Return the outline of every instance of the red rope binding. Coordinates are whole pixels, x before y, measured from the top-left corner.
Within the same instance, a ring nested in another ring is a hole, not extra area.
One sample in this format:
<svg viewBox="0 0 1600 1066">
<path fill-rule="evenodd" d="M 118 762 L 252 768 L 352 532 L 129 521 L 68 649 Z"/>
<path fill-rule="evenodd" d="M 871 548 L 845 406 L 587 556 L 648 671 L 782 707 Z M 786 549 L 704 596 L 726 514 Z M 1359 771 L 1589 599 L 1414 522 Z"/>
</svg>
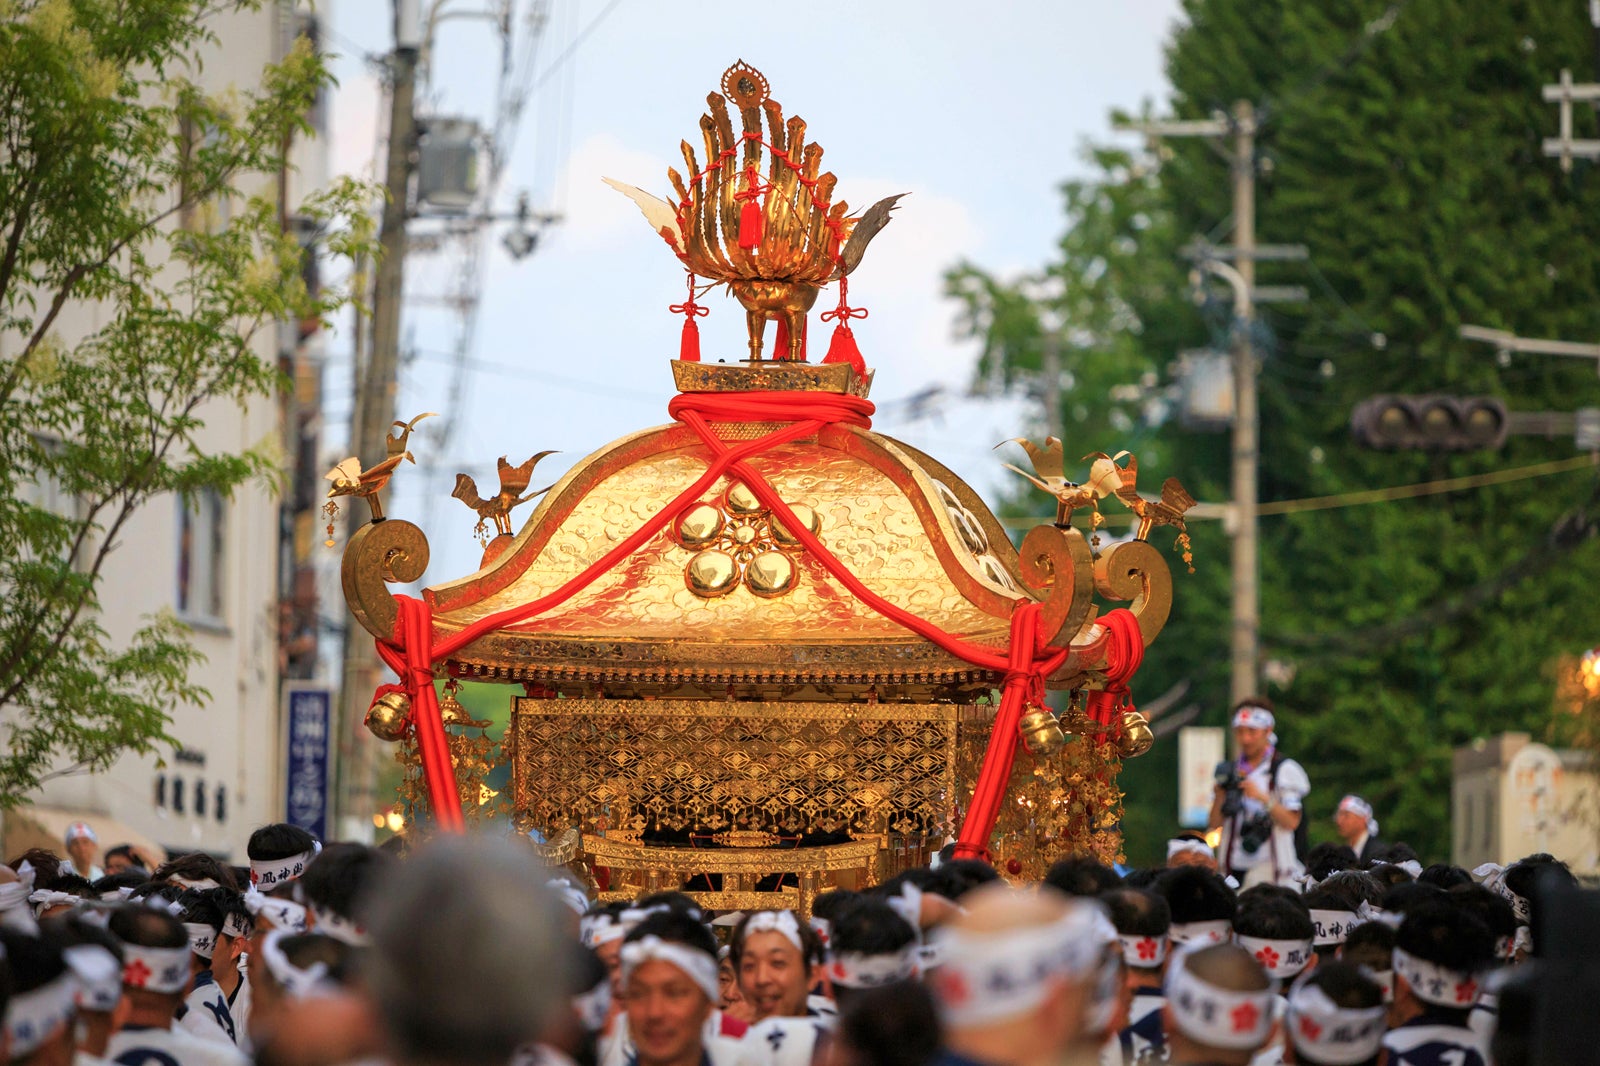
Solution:
<svg viewBox="0 0 1600 1066">
<path fill-rule="evenodd" d="M 1019 737 L 1017 724 L 1028 702 L 1043 703 L 1044 681 L 1066 658 L 1067 650 L 1048 647 L 1038 634 L 1039 604 L 1020 602 L 1013 612 L 1007 653 L 965 641 L 873 593 L 796 517 L 767 479 L 746 461 L 788 442 L 816 434 L 827 423 L 869 427 L 874 406 L 864 398 L 835 394 L 797 393 L 689 394 L 676 396 L 668 411 L 696 433 L 712 455 L 704 473 L 628 537 L 553 592 L 524 605 L 490 615 L 435 643 L 430 611 L 422 601 L 403 596 L 395 597 L 400 612 L 392 639 L 378 642 L 379 653 L 400 677 L 400 684 L 385 686 L 378 693 L 400 690 L 412 698 L 412 716 L 430 799 L 441 829 L 462 832 L 460 803 L 433 681 L 433 666 L 483 636 L 537 616 L 567 601 L 657 535 L 671 518 L 696 501 L 725 475 L 737 477 L 800 541 L 806 552 L 864 604 L 957 657 L 985 670 L 1004 671 L 1001 702 L 980 773 L 955 852 L 961 857 L 984 856 L 1004 797 Z M 1132 614 L 1122 609 L 1104 616 L 1118 660 L 1108 663 L 1108 676 L 1124 682 L 1137 668 L 1143 649 Z M 785 421 L 790 423 L 758 439 L 734 445 L 717 437 L 710 423 L 732 421 Z"/>
<path fill-rule="evenodd" d="M 685 316 L 680 345 L 680 361 L 701 362 L 698 328 L 694 318 L 709 315 L 709 309 L 695 303 L 695 274 L 686 271 L 688 291 L 686 300 L 682 303 L 669 306 L 669 312 Z"/>
</svg>

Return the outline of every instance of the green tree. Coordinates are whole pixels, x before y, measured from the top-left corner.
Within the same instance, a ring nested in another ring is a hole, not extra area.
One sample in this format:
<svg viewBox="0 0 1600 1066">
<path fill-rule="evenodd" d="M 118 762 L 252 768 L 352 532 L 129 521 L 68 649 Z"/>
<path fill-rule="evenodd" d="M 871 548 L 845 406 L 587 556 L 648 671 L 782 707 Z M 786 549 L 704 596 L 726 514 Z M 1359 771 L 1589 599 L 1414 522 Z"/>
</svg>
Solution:
<svg viewBox="0 0 1600 1066">
<path fill-rule="evenodd" d="M 1308 283 L 1314 296 L 1306 306 L 1268 308 L 1253 339 L 1262 356 L 1262 500 L 1285 501 L 1499 470 L 1573 455 L 1571 441 L 1515 438 L 1501 452 L 1452 455 L 1362 452 L 1348 440 L 1352 405 L 1373 393 L 1441 391 L 1501 395 L 1513 410 L 1571 409 L 1600 399 L 1590 366 L 1550 360 L 1498 364 L 1491 353 L 1456 339 L 1461 323 L 1500 325 L 1527 334 L 1592 339 L 1592 308 L 1600 291 L 1600 196 L 1589 173 L 1569 181 L 1539 150 L 1556 117 L 1538 92 L 1563 66 L 1584 71 L 1592 61 L 1592 35 L 1584 12 L 1558 0 L 1321 4 L 1311 0 L 1192 1 L 1167 51 L 1173 110 L 1183 117 L 1204 117 L 1246 98 L 1261 110 L 1257 231 L 1263 241 L 1309 245 L 1311 264 L 1262 264 L 1261 281 Z M 1600 570 L 1594 539 L 1600 506 L 1592 473 L 1577 473 L 1412 500 L 1262 518 L 1262 641 L 1293 681 L 1267 692 L 1283 706 L 1285 744 L 1313 771 L 1312 836 L 1330 837 L 1332 809 L 1343 790 L 1362 792 L 1382 813 L 1386 833 L 1437 859 L 1450 855 L 1450 749 L 1476 736 L 1516 728 L 1547 735 L 1551 722 L 1551 663 L 1600 639 L 1591 601 Z M 1142 422 L 1119 419 L 1111 387 L 1156 372 L 1165 383 L 1179 351 L 1224 340 L 1226 306 L 1187 307 L 1177 248 L 1196 234 L 1226 243 L 1231 229 L 1227 166 L 1207 145 L 1192 140 L 1167 142 L 1145 169 L 1098 148 L 1091 178 L 1065 186 L 1068 225 L 1059 260 L 1040 273 L 1068 275 L 1048 300 L 1087 343 L 1066 346 L 1073 387 L 1064 396 L 1069 451 L 1134 449 L 1152 471 L 1177 473 L 1202 500 L 1226 500 L 1226 438 L 1189 432 L 1155 404 Z M 1196 530 L 1197 575 L 1178 575 L 1174 617 L 1143 668 L 1136 692 L 1148 698 L 1187 678 L 1213 725 L 1227 718 L 1227 550 L 1220 529 Z M 986 348 L 978 382 L 1037 373 L 1038 359 L 1026 325 L 1040 314 L 1037 285 L 1017 287 L 964 264 L 950 278 Z M 1152 862 L 1175 812 L 1171 746 L 1124 768 L 1130 859 Z"/>
<path fill-rule="evenodd" d="M 166 743 L 170 708 L 208 698 L 187 676 L 198 655 L 170 611 L 151 615 L 130 642 L 118 647 L 101 624 L 98 587 L 130 517 L 157 494 L 228 493 L 252 479 L 275 479 L 279 466 L 275 441 L 238 453 L 202 448 L 197 435 L 207 414 L 216 417 L 286 386 L 274 359 L 259 354 L 277 321 L 325 318 L 348 300 L 344 290 L 309 291 L 303 279 L 301 242 L 284 230 L 276 189 L 293 138 L 311 133 L 306 116 L 331 79 L 320 58 L 303 38 L 251 88 L 212 95 L 195 81 L 216 20 L 255 7 L 249 0 L 0 0 L 0 455 L 0 590 L 0 699 L 7 742 L 0 746 L 0 808 L 18 803 L 58 759 L 102 769 L 125 750 L 149 752 Z M 343 180 L 294 208 L 332 255 L 368 247 L 370 188 Z M 94 325 L 68 334 L 64 324 L 92 318 L 69 309 L 92 305 Z M 75 501 L 60 510 L 38 505 L 42 490 Z"/>
</svg>

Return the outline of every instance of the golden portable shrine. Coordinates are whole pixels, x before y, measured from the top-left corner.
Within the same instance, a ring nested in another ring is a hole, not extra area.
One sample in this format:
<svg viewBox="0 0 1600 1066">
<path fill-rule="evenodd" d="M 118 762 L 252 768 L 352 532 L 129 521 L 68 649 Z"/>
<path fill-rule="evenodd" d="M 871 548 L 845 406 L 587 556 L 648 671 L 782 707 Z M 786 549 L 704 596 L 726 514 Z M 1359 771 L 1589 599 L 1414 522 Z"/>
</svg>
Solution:
<svg viewBox="0 0 1600 1066">
<path fill-rule="evenodd" d="M 741 62 L 728 71 L 700 121 L 704 157 L 683 143 L 684 171 L 670 170 L 671 202 L 617 182 L 689 272 L 684 318 L 669 425 L 638 431 L 589 455 L 552 486 L 515 534 L 510 509 L 527 499 L 534 463 L 499 462 L 500 493 L 487 501 L 463 474 L 454 493 L 495 529 L 478 572 L 424 589 L 420 599 L 390 594 L 389 583 L 418 580 L 428 561 L 427 539 L 415 525 L 382 515 L 375 494 L 406 455 L 404 433 L 392 439 L 388 460 L 366 473 L 352 458 L 330 475 L 334 494 L 365 496 L 374 518 L 351 538 L 342 560 L 345 598 L 399 679 L 381 689 L 367 716 L 374 733 L 396 741 L 441 830 L 459 830 L 484 807 L 483 773 L 495 753 L 452 697 L 459 679 L 521 685 L 500 753 L 511 763 L 510 814 L 550 859 L 595 874 L 603 899 L 684 886 L 710 908 L 808 907 L 813 893 L 831 885 L 867 886 L 956 840 L 956 854 L 989 857 L 1008 875 L 1036 877 L 1062 853 L 1119 857 L 1119 761 L 1149 748 L 1150 728 L 1130 703 L 1127 684 L 1167 618 L 1172 594 L 1168 564 L 1147 539 L 1157 525 L 1181 525 L 1191 499 L 1170 478 L 1157 499 L 1136 492 L 1137 461 L 1094 454 L 1082 483 L 1069 479 L 1060 441 L 1024 445 L 1034 467 L 1029 479 L 1057 498 L 1056 522 L 1029 530 L 1018 550 L 979 496 L 932 456 L 870 430 L 872 377 L 849 329 L 848 278 L 899 198 L 852 215 L 798 116 L 786 120 L 763 75 Z M 701 361 L 698 298 L 724 284 L 746 311 L 748 359 Z M 825 286 L 838 289 L 827 356 L 807 361 L 807 314 Z M 1099 548 L 1099 506 L 1116 500 L 1137 515 L 1133 538 Z M 1046 705 L 1046 689 L 1068 692 L 1060 712 Z"/>
</svg>

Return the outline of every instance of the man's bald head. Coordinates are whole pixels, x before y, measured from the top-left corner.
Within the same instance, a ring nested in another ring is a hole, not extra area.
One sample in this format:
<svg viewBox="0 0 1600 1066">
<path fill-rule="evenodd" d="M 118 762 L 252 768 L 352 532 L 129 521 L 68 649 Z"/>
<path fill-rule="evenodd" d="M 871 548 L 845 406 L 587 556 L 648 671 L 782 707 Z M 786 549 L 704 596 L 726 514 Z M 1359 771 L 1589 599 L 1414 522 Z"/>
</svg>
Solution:
<svg viewBox="0 0 1600 1066">
<path fill-rule="evenodd" d="M 1187 954 L 1184 958 L 1185 967 L 1196 976 L 1221 989 L 1233 992 L 1256 992 L 1266 990 L 1272 982 L 1263 968 L 1248 951 L 1236 944 L 1219 944 Z"/>
</svg>

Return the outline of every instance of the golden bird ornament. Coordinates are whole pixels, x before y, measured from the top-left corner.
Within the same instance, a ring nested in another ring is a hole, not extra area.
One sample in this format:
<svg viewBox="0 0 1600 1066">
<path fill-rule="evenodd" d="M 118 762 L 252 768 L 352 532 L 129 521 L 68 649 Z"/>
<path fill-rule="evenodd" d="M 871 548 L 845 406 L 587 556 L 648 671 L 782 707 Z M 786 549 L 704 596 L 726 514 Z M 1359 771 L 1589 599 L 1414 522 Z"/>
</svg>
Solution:
<svg viewBox="0 0 1600 1066">
<path fill-rule="evenodd" d="M 1042 446 L 1024 438 L 1013 438 L 1002 442 L 997 448 L 1007 443 L 1015 443 L 1021 446 L 1029 458 L 1034 470 L 1032 474 L 1010 463 L 1003 464 L 1005 468 L 1020 475 L 1057 499 L 1058 508 L 1055 525 L 1065 528 L 1070 525 L 1073 512 L 1081 507 L 1090 507 L 1095 512 L 1094 525 L 1099 523 L 1098 502 L 1100 495 L 1092 484 L 1081 485 L 1066 478 L 1064 471 L 1063 444 L 1057 437 L 1049 436 Z"/>
<path fill-rule="evenodd" d="M 370 509 L 373 522 L 382 521 L 384 516 L 378 493 L 386 485 L 402 461 L 416 462 L 407 448 L 408 440 L 417 423 L 425 418 L 434 416 L 433 412 L 426 412 L 406 422 L 396 421 L 391 425 L 402 430 L 399 434 L 389 433 L 386 438 L 387 458 L 369 469 L 363 469 L 358 456 L 350 456 L 341 461 L 323 477 L 332 483 L 326 498 L 349 496 L 365 499 Z"/>
<path fill-rule="evenodd" d="M 534 469 L 541 460 L 556 452 L 548 450 L 534 455 L 520 465 L 512 466 L 504 455 L 498 459 L 497 468 L 500 490 L 495 496 L 485 499 L 481 497 L 474 479 L 466 473 L 458 473 L 452 495 L 478 514 L 480 530 L 486 522 L 492 522 L 498 534 L 506 535 L 512 533 L 510 515 L 511 510 L 547 491 L 550 486 L 522 495 L 530 483 Z"/>
</svg>

